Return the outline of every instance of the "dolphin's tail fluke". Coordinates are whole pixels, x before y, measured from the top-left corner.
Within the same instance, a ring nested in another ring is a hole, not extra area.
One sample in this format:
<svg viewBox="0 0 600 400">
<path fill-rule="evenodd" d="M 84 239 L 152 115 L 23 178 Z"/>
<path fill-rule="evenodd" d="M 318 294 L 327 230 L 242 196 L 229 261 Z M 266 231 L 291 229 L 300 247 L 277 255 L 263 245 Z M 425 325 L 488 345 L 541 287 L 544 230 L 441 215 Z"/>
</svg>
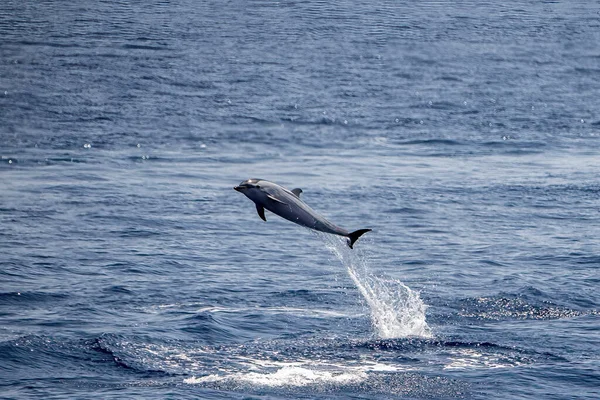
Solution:
<svg viewBox="0 0 600 400">
<path fill-rule="evenodd" d="M 370 229 L 362 229 L 352 232 L 348 235 L 349 240 L 348 243 L 349 247 L 352 249 L 354 244 L 359 237 L 368 232 L 372 230 Z"/>
</svg>

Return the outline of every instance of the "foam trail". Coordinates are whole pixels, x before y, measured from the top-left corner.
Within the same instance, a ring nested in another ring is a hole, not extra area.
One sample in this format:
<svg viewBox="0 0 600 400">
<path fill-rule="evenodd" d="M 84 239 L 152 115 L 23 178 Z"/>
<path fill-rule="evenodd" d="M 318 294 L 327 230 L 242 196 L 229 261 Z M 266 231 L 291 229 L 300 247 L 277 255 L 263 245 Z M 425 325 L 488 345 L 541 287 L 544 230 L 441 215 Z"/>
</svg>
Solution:
<svg viewBox="0 0 600 400">
<path fill-rule="evenodd" d="M 347 269 L 349 274 L 370 308 L 372 323 L 380 338 L 399 338 L 412 336 L 425 337 L 432 337 L 431 330 L 426 322 L 425 314 L 426 306 L 420 298 L 419 293 L 412 290 L 399 280 L 387 279 L 375 276 L 369 271 L 366 260 L 360 256 L 358 251 L 349 249 L 346 243 L 333 235 L 319 234 L 324 240 L 326 245 L 337 257 Z"/>
</svg>

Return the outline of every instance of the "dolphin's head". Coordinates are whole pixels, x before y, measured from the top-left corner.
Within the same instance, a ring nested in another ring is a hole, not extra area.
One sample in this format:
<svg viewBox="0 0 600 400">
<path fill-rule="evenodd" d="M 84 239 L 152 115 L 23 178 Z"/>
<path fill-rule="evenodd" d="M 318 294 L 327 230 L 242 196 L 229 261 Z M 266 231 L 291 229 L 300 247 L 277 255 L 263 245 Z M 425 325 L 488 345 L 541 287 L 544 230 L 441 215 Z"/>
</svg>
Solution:
<svg viewBox="0 0 600 400">
<path fill-rule="evenodd" d="M 244 194 L 248 197 L 248 194 L 254 190 L 260 190 L 260 186 L 259 183 L 261 179 L 252 178 L 244 181 L 239 184 L 239 185 L 234 187 L 234 191 L 235 190 Z"/>
</svg>

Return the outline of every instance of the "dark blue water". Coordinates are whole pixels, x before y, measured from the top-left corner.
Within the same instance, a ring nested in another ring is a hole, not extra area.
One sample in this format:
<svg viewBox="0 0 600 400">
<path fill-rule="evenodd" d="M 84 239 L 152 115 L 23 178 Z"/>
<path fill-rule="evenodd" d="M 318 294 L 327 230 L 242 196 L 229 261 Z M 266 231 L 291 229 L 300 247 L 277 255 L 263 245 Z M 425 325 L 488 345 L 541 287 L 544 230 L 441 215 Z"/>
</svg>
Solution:
<svg viewBox="0 0 600 400">
<path fill-rule="evenodd" d="M 596 399 L 600 393 L 600 4 L 590 1 L 425 2 L 399 1 L 212 1 L 150 2 L 104 1 L 2 1 L 0 7 L 0 398 L 90 399 L 161 398 L 359 398 Z M 301 187 L 306 203 L 345 229 L 372 228 L 350 251 L 339 238 L 311 232 L 268 213 L 266 223 L 260 220 L 252 203 L 231 188 L 248 177 L 267 178 L 290 188 Z"/>
</svg>

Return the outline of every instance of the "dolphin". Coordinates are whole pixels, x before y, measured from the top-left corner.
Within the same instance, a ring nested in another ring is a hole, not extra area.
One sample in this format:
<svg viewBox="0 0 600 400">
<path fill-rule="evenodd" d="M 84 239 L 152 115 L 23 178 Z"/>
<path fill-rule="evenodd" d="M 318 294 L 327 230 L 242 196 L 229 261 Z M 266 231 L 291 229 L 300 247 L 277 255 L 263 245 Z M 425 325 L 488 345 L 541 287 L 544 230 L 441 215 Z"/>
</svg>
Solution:
<svg viewBox="0 0 600 400">
<path fill-rule="evenodd" d="M 261 219 L 266 220 L 264 209 L 268 210 L 287 220 L 314 230 L 337 235 L 347 237 L 349 247 L 352 248 L 357 239 L 365 233 L 371 231 L 371 229 L 361 229 L 351 232 L 337 226 L 318 214 L 305 203 L 299 197 L 302 190 L 298 188 L 289 190 L 272 182 L 261 179 L 248 179 L 233 188 L 242 193 L 255 203 L 257 212 Z"/>
</svg>

